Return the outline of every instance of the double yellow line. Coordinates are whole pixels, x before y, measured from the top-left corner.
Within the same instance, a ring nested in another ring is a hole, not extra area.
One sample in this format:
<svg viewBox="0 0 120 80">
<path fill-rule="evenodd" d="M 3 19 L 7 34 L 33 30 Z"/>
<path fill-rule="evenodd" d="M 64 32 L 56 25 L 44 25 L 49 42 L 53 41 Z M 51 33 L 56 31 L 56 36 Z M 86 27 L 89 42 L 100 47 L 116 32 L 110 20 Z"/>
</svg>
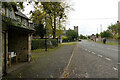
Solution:
<svg viewBox="0 0 120 80">
<path fill-rule="evenodd" d="M 73 58 L 77 50 L 78 46 L 78 44 L 77 44 L 74 49 L 71 57 L 70 58 L 69 62 L 63 73 L 60 78 L 64 78 L 68 77 L 70 68 L 72 61 Z"/>
</svg>

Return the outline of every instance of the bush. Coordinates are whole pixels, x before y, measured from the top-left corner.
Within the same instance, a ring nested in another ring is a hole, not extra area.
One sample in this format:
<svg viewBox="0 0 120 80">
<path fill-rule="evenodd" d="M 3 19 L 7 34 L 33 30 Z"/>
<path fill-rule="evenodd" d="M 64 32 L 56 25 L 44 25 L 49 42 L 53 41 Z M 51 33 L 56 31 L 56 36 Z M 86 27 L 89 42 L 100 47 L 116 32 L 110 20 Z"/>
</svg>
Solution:
<svg viewBox="0 0 120 80">
<path fill-rule="evenodd" d="M 120 39 L 120 37 L 119 35 L 117 39 Z"/>
<path fill-rule="evenodd" d="M 31 43 L 31 48 L 32 50 L 37 49 L 44 49 L 45 47 L 45 39 L 33 39 Z M 57 46 L 58 46 L 58 44 L 57 39 L 47 39 L 47 48 L 53 48 Z"/>
<path fill-rule="evenodd" d="M 74 41 L 76 38 L 76 41 L 78 37 L 78 33 L 73 30 L 67 30 L 66 35 L 69 41 Z"/>
<path fill-rule="evenodd" d="M 51 41 L 53 47 L 54 47 L 58 46 L 58 42 L 57 39 L 49 39 L 49 41 Z"/>
<path fill-rule="evenodd" d="M 66 36 L 62 36 L 61 39 L 64 40 L 62 39 L 67 39 L 67 37 Z"/>
<path fill-rule="evenodd" d="M 93 40 L 92 38 L 91 40 Z"/>
<path fill-rule="evenodd" d="M 62 42 L 68 42 L 68 38 L 65 36 L 60 37 L 62 38 Z"/>
</svg>

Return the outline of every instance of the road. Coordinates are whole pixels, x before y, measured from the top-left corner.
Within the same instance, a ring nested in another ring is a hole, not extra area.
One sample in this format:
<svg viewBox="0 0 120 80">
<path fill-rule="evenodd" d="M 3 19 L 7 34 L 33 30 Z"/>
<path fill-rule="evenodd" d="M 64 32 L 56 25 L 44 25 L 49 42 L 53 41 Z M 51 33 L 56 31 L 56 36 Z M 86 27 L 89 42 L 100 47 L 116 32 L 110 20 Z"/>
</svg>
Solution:
<svg viewBox="0 0 120 80">
<path fill-rule="evenodd" d="M 118 78 L 118 47 L 116 46 L 107 45 L 105 44 L 101 44 L 85 40 L 82 40 L 82 41 L 78 43 L 77 47 L 76 52 L 75 52 L 70 64 L 68 69 L 66 73 L 67 76 L 65 77 L 70 78 Z"/>
<path fill-rule="evenodd" d="M 117 46 L 113 46 L 109 45 L 96 43 L 91 41 L 83 40 L 81 42 L 77 42 L 79 43 L 75 46 L 76 45 L 65 45 L 53 52 L 48 53 L 41 56 L 34 61 L 32 61 L 24 66 L 8 74 L 5 78 L 118 78 L 118 48 Z"/>
</svg>

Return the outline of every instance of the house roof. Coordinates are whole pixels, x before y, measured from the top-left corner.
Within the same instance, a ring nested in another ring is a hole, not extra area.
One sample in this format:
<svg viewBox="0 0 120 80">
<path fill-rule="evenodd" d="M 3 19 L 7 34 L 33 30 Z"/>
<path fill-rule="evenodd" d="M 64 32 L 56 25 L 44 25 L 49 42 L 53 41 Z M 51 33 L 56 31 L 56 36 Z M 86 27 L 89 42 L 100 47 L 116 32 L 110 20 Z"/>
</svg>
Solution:
<svg viewBox="0 0 120 80">
<path fill-rule="evenodd" d="M 32 33 L 36 30 L 28 28 L 27 28 L 15 26 L 12 25 L 11 27 L 10 25 L 8 29 L 12 30 L 11 29 L 22 31 L 23 31 L 27 32 Z"/>
<path fill-rule="evenodd" d="M 8 30 L 9 29 L 13 29 L 17 30 L 30 32 L 34 32 L 35 30 L 29 27 L 18 26 L 20 25 L 16 24 L 16 20 L 14 19 L 12 19 L 8 17 L 2 15 L 2 24 L 5 24 Z M 7 23 L 7 24 L 6 25 L 6 23 Z"/>
<path fill-rule="evenodd" d="M 29 18 L 24 14 L 18 10 L 18 11 L 15 12 L 16 15 L 20 16 L 29 20 Z"/>
</svg>

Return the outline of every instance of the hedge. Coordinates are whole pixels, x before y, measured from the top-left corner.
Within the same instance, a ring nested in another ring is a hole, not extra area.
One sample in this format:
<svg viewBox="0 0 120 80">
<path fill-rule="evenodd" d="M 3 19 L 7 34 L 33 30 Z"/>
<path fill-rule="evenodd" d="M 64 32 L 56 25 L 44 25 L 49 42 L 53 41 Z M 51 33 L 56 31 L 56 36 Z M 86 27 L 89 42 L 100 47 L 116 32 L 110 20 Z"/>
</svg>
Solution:
<svg viewBox="0 0 120 80">
<path fill-rule="evenodd" d="M 32 50 L 37 49 L 44 49 L 45 47 L 45 39 L 33 39 L 31 43 L 31 48 Z M 47 48 L 53 48 L 57 46 L 58 46 L 58 44 L 57 39 L 47 39 Z"/>
</svg>

